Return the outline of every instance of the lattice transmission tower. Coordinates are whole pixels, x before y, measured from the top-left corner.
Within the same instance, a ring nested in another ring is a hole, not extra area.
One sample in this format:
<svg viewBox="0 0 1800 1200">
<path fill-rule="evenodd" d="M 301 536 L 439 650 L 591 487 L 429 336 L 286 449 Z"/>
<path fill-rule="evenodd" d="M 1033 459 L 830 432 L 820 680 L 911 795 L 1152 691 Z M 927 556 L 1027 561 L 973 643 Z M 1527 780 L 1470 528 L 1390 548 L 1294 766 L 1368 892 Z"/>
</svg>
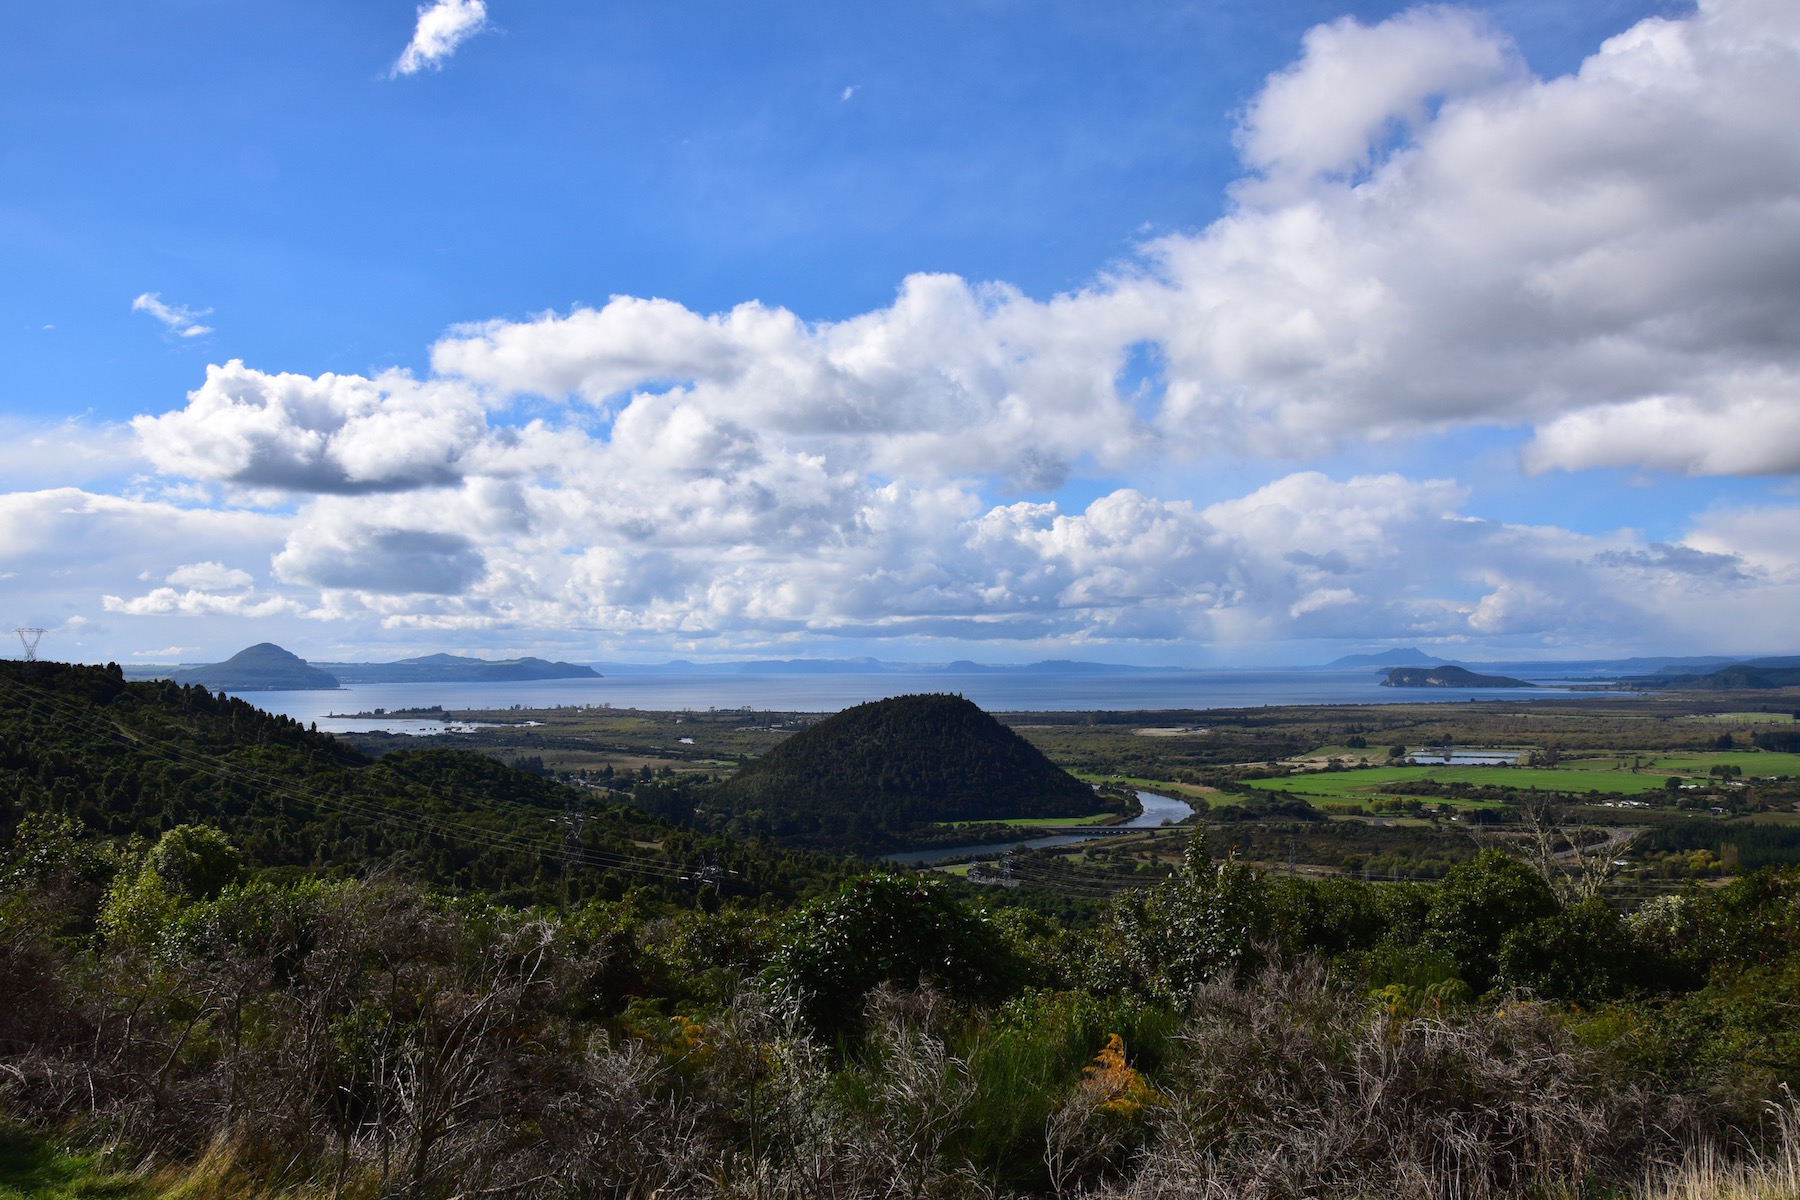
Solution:
<svg viewBox="0 0 1800 1200">
<path fill-rule="evenodd" d="M 20 639 L 24 649 L 24 659 L 27 663 L 36 661 L 36 652 L 40 639 L 48 632 L 45 628 L 27 627 L 18 627 L 13 631 Z"/>
</svg>

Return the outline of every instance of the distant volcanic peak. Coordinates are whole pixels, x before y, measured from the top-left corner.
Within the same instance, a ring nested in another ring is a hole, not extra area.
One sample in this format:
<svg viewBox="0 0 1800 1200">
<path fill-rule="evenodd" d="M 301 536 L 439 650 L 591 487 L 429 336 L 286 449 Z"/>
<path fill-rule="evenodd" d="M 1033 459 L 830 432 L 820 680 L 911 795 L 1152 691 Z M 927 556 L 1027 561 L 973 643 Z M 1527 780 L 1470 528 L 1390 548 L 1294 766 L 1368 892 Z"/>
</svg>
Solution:
<svg viewBox="0 0 1800 1200">
<path fill-rule="evenodd" d="M 334 690 L 340 686 L 337 678 L 308 664 L 302 659 L 276 644 L 264 642 L 248 647 L 224 661 L 174 672 L 171 677 L 178 683 L 196 684 L 228 691 L 294 690 Z"/>
<path fill-rule="evenodd" d="M 1422 688 L 1427 687 L 1450 688 L 1527 688 L 1535 686 L 1529 682 L 1506 676 L 1478 674 L 1454 665 L 1439 665 L 1430 667 L 1398 667 L 1387 670 L 1381 686 Z"/>
<path fill-rule="evenodd" d="M 1400 648 L 1371 653 L 1355 654 L 1343 656 L 1326 665 L 1328 669 L 1339 668 L 1372 667 L 1385 668 L 1400 666 L 1444 665 L 1446 660 L 1413 648 Z"/>
</svg>

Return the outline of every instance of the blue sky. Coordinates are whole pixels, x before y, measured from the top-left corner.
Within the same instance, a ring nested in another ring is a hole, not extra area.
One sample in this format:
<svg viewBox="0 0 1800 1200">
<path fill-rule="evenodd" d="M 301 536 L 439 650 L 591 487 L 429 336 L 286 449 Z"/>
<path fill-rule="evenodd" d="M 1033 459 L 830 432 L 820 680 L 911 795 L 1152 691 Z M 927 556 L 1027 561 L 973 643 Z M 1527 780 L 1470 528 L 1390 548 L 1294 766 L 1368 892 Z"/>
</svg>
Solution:
<svg viewBox="0 0 1800 1200">
<path fill-rule="evenodd" d="M 1800 58 L 1794 15 L 1769 0 L 1686 5 L 1522 3 L 1456 8 L 1326 4 L 564 4 L 446 0 L 434 5 L 69 4 L 0 13 L 0 430 L 0 607 L 75 658 L 204 658 L 265 637 L 321 658 L 447 649 L 615 657 L 793 655 L 1285 662 L 1380 644 L 1428 644 L 1461 656 L 1792 649 L 1797 528 L 1800 139 L 1786 118 Z"/>
</svg>

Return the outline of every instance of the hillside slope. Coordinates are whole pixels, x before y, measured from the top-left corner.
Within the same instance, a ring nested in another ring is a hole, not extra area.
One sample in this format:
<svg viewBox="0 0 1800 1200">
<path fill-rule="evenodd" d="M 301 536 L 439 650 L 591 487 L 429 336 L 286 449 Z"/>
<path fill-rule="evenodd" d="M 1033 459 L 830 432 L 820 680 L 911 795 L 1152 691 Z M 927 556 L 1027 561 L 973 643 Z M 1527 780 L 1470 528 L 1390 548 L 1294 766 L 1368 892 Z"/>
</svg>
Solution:
<svg viewBox="0 0 1800 1200">
<path fill-rule="evenodd" d="M 1800 687 L 1800 667 L 1780 664 L 1786 660 L 1773 660 L 1769 663 L 1759 662 L 1734 664 L 1705 675 L 1685 675 L 1656 678 L 1650 681 L 1660 686 L 1674 689 L 1731 691 L 1742 690 L 1769 690 Z"/>
<path fill-rule="evenodd" d="M 248 867 L 312 874 L 390 868 L 439 887 L 492 893 L 522 903 L 561 896 L 566 859 L 569 895 L 617 895 L 633 885 L 692 892 L 691 870 L 704 859 L 733 872 L 734 887 L 782 893 L 818 874 L 817 866 L 780 851 L 682 831 L 623 803 L 597 805 L 572 789 L 473 753 L 423 744 L 374 760 L 351 747 L 235 698 L 168 681 L 127 683 L 115 667 L 0 662 L 0 846 L 28 813 L 41 812 L 74 816 L 91 837 L 154 839 L 173 826 L 194 822 L 219 828 L 241 849 Z M 571 808 L 585 811 L 578 847 L 564 844 L 564 818 Z"/>
<path fill-rule="evenodd" d="M 810 727 L 744 767 L 720 788 L 713 801 L 738 814 L 760 814 L 760 826 L 774 835 L 842 849 L 888 849 L 903 844 L 909 830 L 930 823 L 1087 815 L 1105 808 L 1091 788 L 1054 765 L 1040 751 L 971 702 L 951 695 L 910 695 L 855 706 Z"/>
</svg>

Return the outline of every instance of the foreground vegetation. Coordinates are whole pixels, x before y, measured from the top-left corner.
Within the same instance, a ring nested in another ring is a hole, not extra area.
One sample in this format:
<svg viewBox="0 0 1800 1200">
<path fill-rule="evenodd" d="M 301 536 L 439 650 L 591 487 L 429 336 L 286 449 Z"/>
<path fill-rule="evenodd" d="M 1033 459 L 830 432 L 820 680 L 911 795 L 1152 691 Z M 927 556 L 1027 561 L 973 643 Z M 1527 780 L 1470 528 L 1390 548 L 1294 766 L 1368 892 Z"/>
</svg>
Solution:
<svg viewBox="0 0 1800 1200">
<path fill-rule="evenodd" d="M 1158 868 L 1123 862 L 1105 890 L 1099 843 L 1063 893 L 882 872 L 680 823 L 681 779 L 635 772 L 631 788 L 574 789 L 460 750 L 376 758 L 201 691 L 126 684 L 104 669 L 46 668 L 0 680 L 0 799 L 7 803 L 0 883 L 0 1195 L 835 1196 L 1675 1197 L 1793 1195 L 1800 1170 L 1800 1021 L 1800 868 L 1674 879 L 1660 896 L 1620 892 L 1568 826 L 1481 840 L 1442 825 L 1297 818 L 1247 776 L 1187 785 L 1212 820 L 1159 835 Z M 1232 848 L 1292 854 L 1289 826 L 1348 836 L 1461 839 L 1431 883 L 1266 871 Z M 686 796 L 714 772 L 688 771 Z"/>
<path fill-rule="evenodd" d="M 210 831 L 180 826 L 139 857 L 87 839 L 67 820 L 30 819 L 13 847 L 1 920 L 0 1097 L 17 1125 L 102 1150 L 109 1171 L 229 1156 L 232 1171 L 260 1186 L 367 1194 L 810 1195 L 1116 1194 L 1121 1195 L 1530 1195 L 1634 1186 L 1652 1166 L 1783 1153 L 1783 1086 L 1799 1082 L 1800 875 L 1768 873 L 1621 917 L 1596 900 L 1562 897 L 1525 864 L 1490 850 L 1435 887 L 1276 879 L 1193 845 L 1185 871 L 1151 891 L 1120 896 L 1089 929 L 1073 929 L 1016 908 L 984 911 L 917 877 L 863 876 L 791 913 L 731 901 L 712 911 L 641 894 L 561 908 L 512 909 L 390 876 L 283 883 L 244 878 L 229 844 Z"/>
</svg>

